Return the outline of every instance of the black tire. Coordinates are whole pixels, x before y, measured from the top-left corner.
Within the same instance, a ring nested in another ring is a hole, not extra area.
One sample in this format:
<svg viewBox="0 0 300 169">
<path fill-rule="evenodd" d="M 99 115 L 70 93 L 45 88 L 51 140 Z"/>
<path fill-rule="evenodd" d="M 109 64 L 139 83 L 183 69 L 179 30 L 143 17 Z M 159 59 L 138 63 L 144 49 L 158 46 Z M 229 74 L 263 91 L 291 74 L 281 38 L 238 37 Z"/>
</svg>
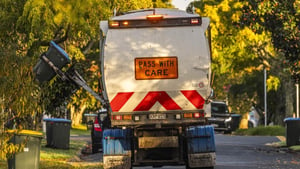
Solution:
<svg viewBox="0 0 300 169">
<path fill-rule="evenodd" d="M 101 146 L 103 145 L 99 144 L 99 140 L 98 142 L 97 139 L 93 137 L 92 138 L 92 153 L 94 154 L 99 152 L 99 150 L 103 147 Z"/>
<path fill-rule="evenodd" d="M 252 122 L 248 121 L 248 128 L 253 128 L 254 126 Z"/>
<path fill-rule="evenodd" d="M 93 154 L 98 153 L 100 148 L 102 148 L 98 145 L 94 144 L 92 144 L 92 152 Z"/>
<path fill-rule="evenodd" d="M 189 164 L 186 164 L 186 169 L 214 169 L 214 166 L 210 167 L 200 167 L 192 168 L 187 165 Z"/>
<path fill-rule="evenodd" d="M 187 163 L 186 165 L 186 169 L 191 169 L 188 165 Z"/>
<path fill-rule="evenodd" d="M 231 134 L 233 132 L 230 130 L 226 130 L 228 131 L 224 131 L 224 134 Z"/>
</svg>

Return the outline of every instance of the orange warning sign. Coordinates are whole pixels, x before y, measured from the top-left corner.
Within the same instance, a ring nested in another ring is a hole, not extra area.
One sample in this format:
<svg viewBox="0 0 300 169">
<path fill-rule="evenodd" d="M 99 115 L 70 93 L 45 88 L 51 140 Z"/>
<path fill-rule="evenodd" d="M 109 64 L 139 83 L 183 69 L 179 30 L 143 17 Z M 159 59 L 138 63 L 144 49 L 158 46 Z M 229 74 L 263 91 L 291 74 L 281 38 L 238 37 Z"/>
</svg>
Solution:
<svg viewBox="0 0 300 169">
<path fill-rule="evenodd" d="M 178 77 L 178 66 L 177 57 L 148 57 L 146 58 L 135 58 L 135 79 L 138 80 L 157 79 L 177 79 Z"/>
</svg>

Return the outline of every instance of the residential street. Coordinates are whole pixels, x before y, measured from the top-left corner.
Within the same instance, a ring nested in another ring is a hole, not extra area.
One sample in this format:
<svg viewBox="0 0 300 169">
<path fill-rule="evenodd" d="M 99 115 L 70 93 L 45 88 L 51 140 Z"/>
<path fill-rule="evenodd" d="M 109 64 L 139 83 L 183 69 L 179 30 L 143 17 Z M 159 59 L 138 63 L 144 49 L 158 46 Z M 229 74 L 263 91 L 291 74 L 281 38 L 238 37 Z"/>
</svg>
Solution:
<svg viewBox="0 0 300 169">
<path fill-rule="evenodd" d="M 267 136 L 234 136 L 230 135 L 216 134 L 217 156 L 217 164 L 215 169 L 300 169 L 300 153 L 292 152 L 285 148 L 278 148 L 270 146 L 272 143 L 281 141 L 277 137 Z M 80 158 L 84 161 L 89 162 L 102 162 L 102 153 L 97 153 L 95 154 L 81 154 Z M 185 166 L 165 166 L 161 168 L 176 169 L 185 169 Z M 151 166 L 147 167 L 132 167 L 135 169 L 152 168 Z"/>
</svg>

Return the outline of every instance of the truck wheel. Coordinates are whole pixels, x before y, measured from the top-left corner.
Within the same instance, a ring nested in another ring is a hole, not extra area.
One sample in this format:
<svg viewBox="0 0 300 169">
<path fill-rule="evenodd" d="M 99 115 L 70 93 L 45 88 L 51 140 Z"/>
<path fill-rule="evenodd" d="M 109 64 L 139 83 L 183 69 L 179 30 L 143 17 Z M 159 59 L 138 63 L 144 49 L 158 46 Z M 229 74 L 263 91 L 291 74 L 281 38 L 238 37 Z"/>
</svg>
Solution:
<svg viewBox="0 0 300 169">
<path fill-rule="evenodd" d="M 231 134 L 233 132 L 230 130 L 226 130 L 228 131 L 224 131 L 224 134 Z"/>
</svg>

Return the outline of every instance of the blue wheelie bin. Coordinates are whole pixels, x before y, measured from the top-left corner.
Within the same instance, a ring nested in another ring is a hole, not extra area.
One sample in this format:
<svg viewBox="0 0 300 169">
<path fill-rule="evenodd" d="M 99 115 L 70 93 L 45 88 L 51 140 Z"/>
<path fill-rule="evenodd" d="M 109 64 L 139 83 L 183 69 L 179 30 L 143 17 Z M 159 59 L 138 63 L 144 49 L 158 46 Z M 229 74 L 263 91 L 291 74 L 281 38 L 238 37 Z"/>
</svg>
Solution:
<svg viewBox="0 0 300 169">
<path fill-rule="evenodd" d="M 46 129 L 47 147 L 62 149 L 69 149 L 70 135 L 71 124 L 71 120 L 64 119 L 60 118 L 49 118 L 44 120 L 46 123 Z"/>
</svg>

